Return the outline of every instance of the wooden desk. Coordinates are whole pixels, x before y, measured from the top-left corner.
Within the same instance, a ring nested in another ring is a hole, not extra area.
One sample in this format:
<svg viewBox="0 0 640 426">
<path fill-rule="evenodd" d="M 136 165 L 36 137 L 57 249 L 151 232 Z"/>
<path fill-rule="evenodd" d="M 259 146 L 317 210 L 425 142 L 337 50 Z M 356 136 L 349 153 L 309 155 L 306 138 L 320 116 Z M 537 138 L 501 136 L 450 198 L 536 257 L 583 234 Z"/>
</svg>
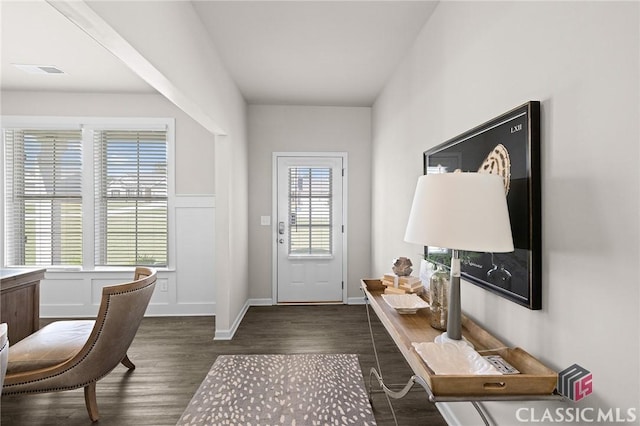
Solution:
<svg viewBox="0 0 640 426">
<path fill-rule="evenodd" d="M 44 277 L 45 269 L 0 269 L 0 288 L 1 294 L 0 299 L 0 322 L 7 323 L 9 340 L 12 345 L 39 329 L 39 290 L 40 282 Z"/>
</svg>

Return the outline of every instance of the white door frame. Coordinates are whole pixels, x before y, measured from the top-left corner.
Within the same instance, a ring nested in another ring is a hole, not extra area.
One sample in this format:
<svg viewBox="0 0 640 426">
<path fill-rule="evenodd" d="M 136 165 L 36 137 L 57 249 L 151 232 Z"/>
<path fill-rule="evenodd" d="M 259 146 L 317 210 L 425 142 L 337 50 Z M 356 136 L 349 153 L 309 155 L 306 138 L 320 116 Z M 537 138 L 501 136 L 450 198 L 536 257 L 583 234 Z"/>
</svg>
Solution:
<svg viewBox="0 0 640 426">
<path fill-rule="evenodd" d="M 338 157 L 342 159 L 343 167 L 343 189 L 342 212 L 344 230 L 342 234 L 342 280 L 343 284 L 342 295 L 344 305 L 348 302 L 348 253 L 347 234 L 348 190 L 348 157 L 347 152 L 273 152 L 272 157 L 272 219 L 271 224 L 272 246 L 272 305 L 278 304 L 277 300 L 278 288 L 277 276 L 278 270 L 278 226 L 277 221 L 278 213 L 277 209 L 278 205 L 277 195 L 278 191 L 277 182 L 277 176 L 278 168 L 277 161 L 279 157 Z"/>
</svg>

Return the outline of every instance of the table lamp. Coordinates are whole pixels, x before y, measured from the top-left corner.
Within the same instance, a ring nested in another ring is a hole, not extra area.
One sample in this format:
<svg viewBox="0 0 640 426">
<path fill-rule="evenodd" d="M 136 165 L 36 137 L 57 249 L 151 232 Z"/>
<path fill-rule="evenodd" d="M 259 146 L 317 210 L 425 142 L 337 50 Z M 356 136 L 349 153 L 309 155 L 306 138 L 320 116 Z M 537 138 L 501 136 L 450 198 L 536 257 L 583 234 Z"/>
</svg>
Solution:
<svg viewBox="0 0 640 426">
<path fill-rule="evenodd" d="M 503 181 L 501 176 L 484 173 L 455 173 L 428 174 L 420 177 L 417 184 L 404 239 L 408 242 L 430 246 L 451 249 L 450 288 L 448 306 L 447 331 L 443 338 L 457 341 L 462 340 L 462 317 L 460 293 L 460 269 L 459 250 L 481 252 L 510 252 L 514 249 Z"/>
</svg>

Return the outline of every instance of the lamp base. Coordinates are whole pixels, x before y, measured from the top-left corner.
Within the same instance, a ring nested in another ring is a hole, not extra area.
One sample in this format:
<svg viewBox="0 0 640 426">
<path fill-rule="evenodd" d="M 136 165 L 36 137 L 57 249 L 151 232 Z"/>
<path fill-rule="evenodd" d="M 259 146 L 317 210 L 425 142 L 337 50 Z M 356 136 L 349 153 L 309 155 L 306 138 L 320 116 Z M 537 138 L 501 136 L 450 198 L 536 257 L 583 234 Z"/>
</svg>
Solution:
<svg viewBox="0 0 640 426">
<path fill-rule="evenodd" d="M 444 332 L 436 337 L 434 340 L 435 343 L 448 343 L 461 344 L 474 348 L 474 345 L 465 338 L 464 336 L 460 339 L 456 339 L 450 338 L 446 332 Z"/>
</svg>

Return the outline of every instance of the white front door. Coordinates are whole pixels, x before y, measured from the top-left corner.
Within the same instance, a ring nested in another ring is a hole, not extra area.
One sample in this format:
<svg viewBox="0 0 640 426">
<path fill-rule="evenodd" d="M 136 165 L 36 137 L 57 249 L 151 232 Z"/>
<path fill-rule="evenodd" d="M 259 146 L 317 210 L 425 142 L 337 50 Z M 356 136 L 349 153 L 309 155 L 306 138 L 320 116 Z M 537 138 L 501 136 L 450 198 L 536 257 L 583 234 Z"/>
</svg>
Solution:
<svg viewBox="0 0 640 426">
<path fill-rule="evenodd" d="M 317 157 L 277 156 L 277 215 L 276 219 L 277 257 L 277 302 L 343 302 L 343 157 Z"/>
</svg>

